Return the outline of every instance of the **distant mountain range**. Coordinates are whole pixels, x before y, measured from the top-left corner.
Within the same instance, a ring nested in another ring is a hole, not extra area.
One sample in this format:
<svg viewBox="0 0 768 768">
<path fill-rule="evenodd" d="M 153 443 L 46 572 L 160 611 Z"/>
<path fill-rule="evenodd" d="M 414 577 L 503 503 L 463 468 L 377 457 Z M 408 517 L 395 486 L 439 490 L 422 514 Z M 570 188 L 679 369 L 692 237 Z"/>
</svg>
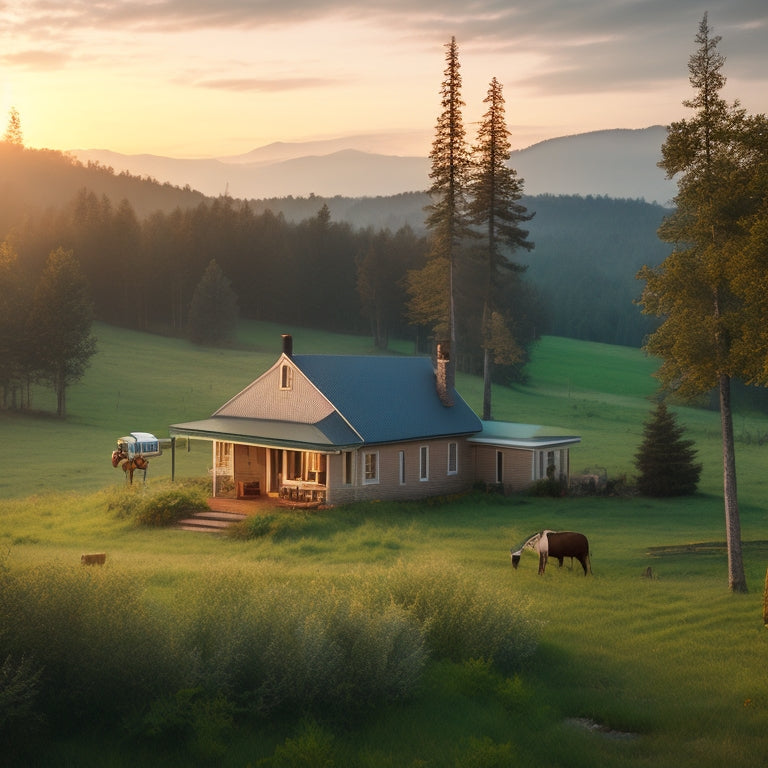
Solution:
<svg viewBox="0 0 768 768">
<path fill-rule="evenodd" d="M 429 186 L 429 158 L 378 154 L 370 151 L 362 139 L 352 138 L 318 142 L 298 143 L 273 143 L 242 155 L 203 159 L 180 159 L 151 155 L 125 155 L 107 150 L 73 150 L 69 152 L 84 163 L 95 162 L 113 169 L 196 190 L 210 196 L 225 195 L 245 199 L 318 196 L 373 197 L 427 190 Z M 675 195 L 675 186 L 656 165 L 666 133 L 663 125 L 634 130 L 604 130 L 547 140 L 513 152 L 510 163 L 525 181 L 524 190 L 527 195 L 589 195 L 625 199 L 643 199 L 665 205 Z"/>
</svg>

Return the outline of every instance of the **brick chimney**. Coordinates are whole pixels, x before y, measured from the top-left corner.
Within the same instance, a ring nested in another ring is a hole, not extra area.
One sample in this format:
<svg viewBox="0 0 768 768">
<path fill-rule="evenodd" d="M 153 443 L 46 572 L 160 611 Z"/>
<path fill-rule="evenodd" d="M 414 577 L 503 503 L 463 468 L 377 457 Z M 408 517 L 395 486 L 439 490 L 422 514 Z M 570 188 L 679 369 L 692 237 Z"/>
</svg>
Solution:
<svg viewBox="0 0 768 768">
<path fill-rule="evenodd" d="M 455 369 L 448 350 L 445 345 L 438 343 L 437 347 L 436 362 L 437 367 L 436 372 L 436 382 L 437 392 L 443 405 L 448 407 L 453 406 L 453 393 L 455 385 Z"/>
<path fill-rule="evenodd" d="M 293 345 L 292 336 L 288 334 L 282 334 L 282 349 L 283 353 L 290 358 L 292 357 Z"/>
</svg>

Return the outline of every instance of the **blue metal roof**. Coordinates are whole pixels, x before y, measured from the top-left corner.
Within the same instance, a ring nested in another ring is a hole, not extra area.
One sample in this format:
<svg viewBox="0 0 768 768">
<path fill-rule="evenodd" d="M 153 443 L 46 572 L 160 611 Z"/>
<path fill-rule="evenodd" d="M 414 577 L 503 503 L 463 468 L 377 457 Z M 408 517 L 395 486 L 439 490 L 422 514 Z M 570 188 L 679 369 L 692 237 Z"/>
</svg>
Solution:
<svg viewBox="0 0 768 768">
<path fill-rule="evenodd" d="M 480 420 L 466 403 L 456 392 L 452 392 L 454 405 L 449 407 L 443 405 L 437 393 L 435 374 L 431 360 L 425 357 L 305 355 L 294 355 L 291 360 L 323 394 L 366 443 L 372 444 L 477 433 L 483 428 Z"/>
</svg>

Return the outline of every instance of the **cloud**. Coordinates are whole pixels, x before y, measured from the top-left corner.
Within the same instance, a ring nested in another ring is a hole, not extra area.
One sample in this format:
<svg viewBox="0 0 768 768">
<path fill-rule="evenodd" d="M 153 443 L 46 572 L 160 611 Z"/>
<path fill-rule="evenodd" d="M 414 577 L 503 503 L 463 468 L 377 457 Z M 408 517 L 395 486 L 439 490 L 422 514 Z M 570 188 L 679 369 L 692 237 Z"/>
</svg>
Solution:
<svg viewBox="0 0 768 768">
<path fill-rule="evenodd" d="M 57 51 L 47 50 L 24 50 L 2 55 L 0 59 L 5 65 L 24 69 L 37 70 L 58 70 L 71 60 L 71 56 L 69 54 Z"/>
<path fill-rule="evenodd" d="M 250 78 L 221 78 L 215 79 L 201 80 L 194 84 L 200 87 L 229 91 L 248 92 L 280 92 L 314 88 L 330 87 L 337 82 L 333 80 L 317 78 L 278 78 L 272 79 Z"/>
</svg>

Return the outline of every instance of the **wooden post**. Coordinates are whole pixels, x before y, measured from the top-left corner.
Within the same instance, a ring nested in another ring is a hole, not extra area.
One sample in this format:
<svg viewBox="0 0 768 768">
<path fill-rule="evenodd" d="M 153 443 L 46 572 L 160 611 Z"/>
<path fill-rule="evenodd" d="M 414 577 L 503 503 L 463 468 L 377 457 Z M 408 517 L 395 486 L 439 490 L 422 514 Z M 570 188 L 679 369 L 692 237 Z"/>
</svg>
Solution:
<svg viewBox="0 0 768 768">
<path fill-rule="evenodd" d="M 763 613 L 763 617 L 764 625 L 768 628 L 768 568 L 766 571 L 766 576 L 764 592 Z"/>
</svg>

